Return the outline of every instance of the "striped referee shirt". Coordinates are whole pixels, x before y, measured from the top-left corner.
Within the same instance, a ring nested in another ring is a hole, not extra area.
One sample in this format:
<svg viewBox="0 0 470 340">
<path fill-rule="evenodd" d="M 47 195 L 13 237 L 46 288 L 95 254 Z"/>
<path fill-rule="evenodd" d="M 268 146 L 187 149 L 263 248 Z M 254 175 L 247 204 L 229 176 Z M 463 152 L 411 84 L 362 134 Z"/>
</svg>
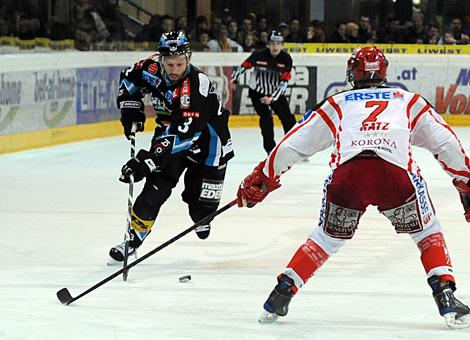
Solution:
<svg viewBox="0 0 470 340">
<path fill-rule="evenodd" d="M 282 81 L 287 83 L 291 79 L 292 59 L 291 57 L 287 52 L 283 50 L 275 57 L 272 56 L 268 48 L 262 50 L 253 52 L 242 64 L 242 68 L 247 69 L 254 68 L 248 83 L 249 88 L 262 95 L 272 96 L 279 88 L 280 82 Z"/>
</svg>

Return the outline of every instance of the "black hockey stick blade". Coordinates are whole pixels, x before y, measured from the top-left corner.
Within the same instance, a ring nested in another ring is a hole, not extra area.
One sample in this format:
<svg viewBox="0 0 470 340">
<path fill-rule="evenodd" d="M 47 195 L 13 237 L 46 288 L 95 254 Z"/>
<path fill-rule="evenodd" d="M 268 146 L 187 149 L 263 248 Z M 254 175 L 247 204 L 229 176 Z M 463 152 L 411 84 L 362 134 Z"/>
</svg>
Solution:
<svg viewBox="0 0 470 340">
<path fill-rule="evenodd" d="M 67 288 L 63 288 L 57 292 L 57 296 L 60 302 L 65 305 L 68 305 L 91 292 L 118 276 L 122 274 L 146 259 L 168 246 L 192 231 L 198 227 L 198 226 L 203 225 L 211 221 L 215 217 L 220 214 L 237 204 L 237 199 L 235 199 L 230 202 L 216 211 L 210 214 L 190 227 L 181 232 L 177 235 L 162 244 L 131 263 L 112 274 L 80 294 L 73 298 Z"/>
<path fill-rule="evenodd" d="M 56 294 L 60 302 L 64 305 L 69 305 L 74 300 L 69 291 L 67 288 L 63 288 L 56 293 Z"/>
</svg>

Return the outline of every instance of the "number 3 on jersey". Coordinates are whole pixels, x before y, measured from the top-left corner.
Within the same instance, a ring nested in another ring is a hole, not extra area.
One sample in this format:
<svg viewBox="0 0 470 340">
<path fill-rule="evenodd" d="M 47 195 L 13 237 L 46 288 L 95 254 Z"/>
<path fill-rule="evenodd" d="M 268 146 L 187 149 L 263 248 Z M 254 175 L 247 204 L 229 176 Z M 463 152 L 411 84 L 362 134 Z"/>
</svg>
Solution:
<svg viewBox="0 0 470 340">
<path fill-rule="evenodd" d="M 189 129 L 189 125 L 192 123 L 193 119 L 194 118 L 190 117 L 186 119 L 186 121 L 181 125 L 183 126 L 178 126 L 178 131 L 182 133 L 184 133 L 188 132 Z"/>
<path fill-rule="evenodd" d="M 370 108 L 375 107 L 371 114 L 363 121 L 361 126 L 360 131 L 383 130 L 388 130 L 389 123 L 385 122 L 377 122 L 377 116 L 384 111 L 387 107 L 389 102 L 387 101 L 368 101 L 364 104 L 366 108 Z"/>
</svg>

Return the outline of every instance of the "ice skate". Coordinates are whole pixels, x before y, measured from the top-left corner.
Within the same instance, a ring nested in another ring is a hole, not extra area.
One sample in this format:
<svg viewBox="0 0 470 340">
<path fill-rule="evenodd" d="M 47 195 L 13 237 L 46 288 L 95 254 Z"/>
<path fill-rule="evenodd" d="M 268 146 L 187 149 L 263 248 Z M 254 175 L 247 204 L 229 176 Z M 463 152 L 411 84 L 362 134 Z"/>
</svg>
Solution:
<svg viewBox="0 0 470 340">
<path fill-rule="evenodd" d="M 110 256 L 107 263 L 109 265 L 118 265 L 122 264 L 124 260 L 125 246 L 125 241 L 123 241 L 123 242 L 111 248 L 109 252 L 109 256 Z M 137 249 L 134 248 L 129 245 L 128 253 L 129 257 L 133 256 L 136 260 L 137 258 Z"/>
<path fill-rule="evenodd" d="M 433 291 L 433 296 L 439 311 L 440 315 L 444 317 L 447 326 L 452 329 L 466 328 L 470 326 L 470 308 L 459 300 L 454 296 L 455 286 L 452 282 L 440 282 L 439 276 L 433 276 L 427 280 Z"/>
<path fill-rule="evenodd" d="M 290 277 L 283 275 L 282 279 L 279 282 L 269 296 L 267 300 L 264 304 L 262 313 L 258 320 L 261 323 L 270 323 L 274 322 L 281 316 L 287 315 L 288 311 L 288 306 L 290 302 L 293 295 L 292 289 L 293 281 Z"/>
<path fill-rule="evenodd" d="M 200 239 L 205 239 L 209 237 L 211 227 L 210 224 L 205 224 L 207 225 L 201 225 L 195 228 L 195 231 L 197 235 Z"/>
</svg>

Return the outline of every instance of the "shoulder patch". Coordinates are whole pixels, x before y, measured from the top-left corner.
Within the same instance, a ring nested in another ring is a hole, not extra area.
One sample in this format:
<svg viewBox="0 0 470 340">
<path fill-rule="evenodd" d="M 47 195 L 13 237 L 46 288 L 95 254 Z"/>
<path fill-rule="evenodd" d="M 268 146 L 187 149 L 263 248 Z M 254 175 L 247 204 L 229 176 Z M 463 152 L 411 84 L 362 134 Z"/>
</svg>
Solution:
<svg viewBox="0 0 470 340">
<path fill-rule="evenodd" d="M 201 73 L 198 74 L 199 80 L 199 92 L 205 97 L 207 97 L 209 91 L 209 87 L 210 83 L 209 79 L 205 74 Z"/>
</svg>

